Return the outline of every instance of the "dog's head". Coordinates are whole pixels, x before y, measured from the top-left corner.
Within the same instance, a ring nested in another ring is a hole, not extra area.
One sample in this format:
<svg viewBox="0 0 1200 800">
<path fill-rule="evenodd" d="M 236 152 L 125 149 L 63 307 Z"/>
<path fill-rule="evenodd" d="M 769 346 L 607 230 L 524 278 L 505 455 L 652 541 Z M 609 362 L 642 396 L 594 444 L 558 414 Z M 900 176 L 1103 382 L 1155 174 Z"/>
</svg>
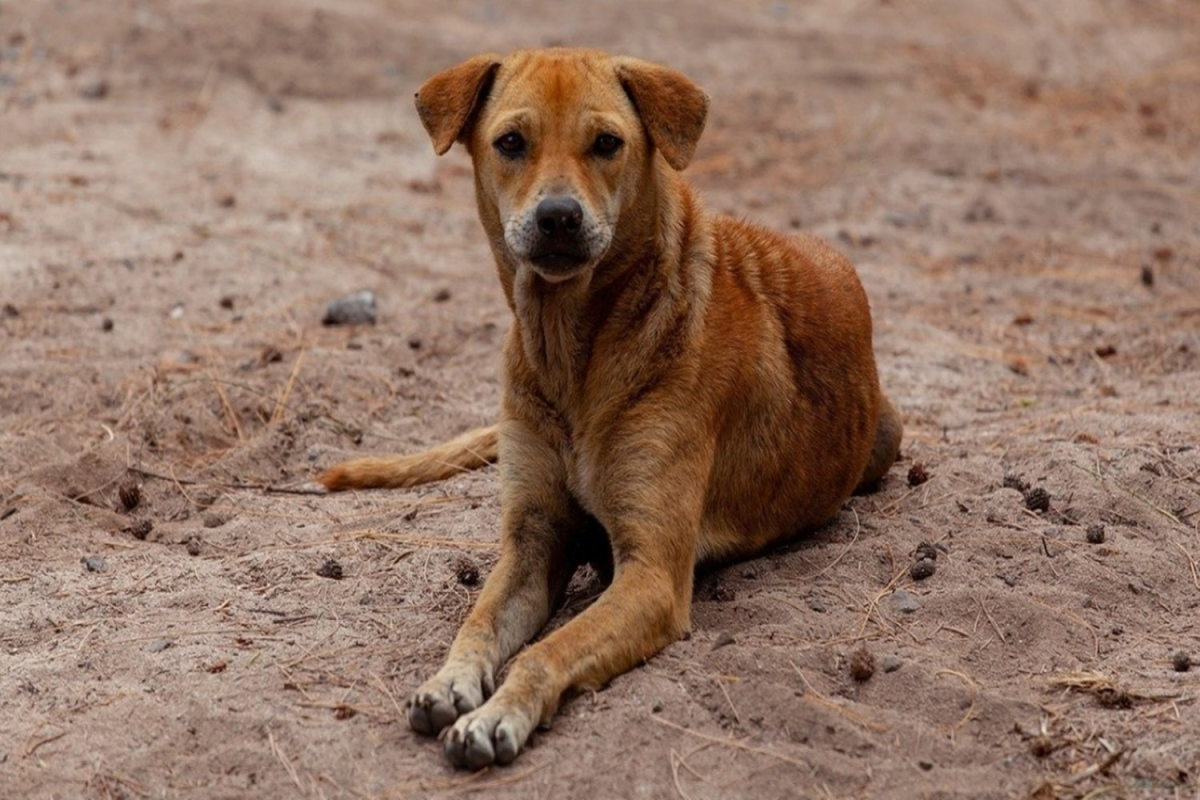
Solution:
<svg viewBox="0 0 1200 800">
<path fill-rule="evenodd" d="M 554 49 L 519 52 L 507 57 L 480 55 L 430 78 L 416 94 L 417 110 L 439 156 L 459 140 L 468 147 L 475 165 L 477 194 L 484 223 L 504 260 L 518 268 L 530 268 L 547 281 L 561 281 L 583 273 L 600 263 L 653 177 L 657 155 L 673 169 L 682 170 L 691 159 L 705 122 L 709 98 L 679 72 L 635 59 L 615 57 L 592 51 Z"/>
</svg>

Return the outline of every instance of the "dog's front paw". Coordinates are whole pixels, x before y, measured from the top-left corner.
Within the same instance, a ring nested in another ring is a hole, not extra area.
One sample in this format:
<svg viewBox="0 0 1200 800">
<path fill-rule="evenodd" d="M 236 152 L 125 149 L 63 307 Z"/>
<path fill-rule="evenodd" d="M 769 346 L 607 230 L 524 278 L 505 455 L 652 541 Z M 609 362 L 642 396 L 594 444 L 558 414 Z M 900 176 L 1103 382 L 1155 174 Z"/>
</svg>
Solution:
<svg viewBox="0 0 1200 800">
<path fill-rule="evenodd" d="M 454 765 L 475 770 L 494 764 L 509 764 L 514 760 L 527 740 L 534 727 L 534 717 L 525 711 L 506 702 L 498 695 L 478 710 L 460 717 L 454 725 L 447 730 L 444 736 L 444 752 Z"/>
<path fill-rule="evenodd" d="M 408 719 L 413 730 L 426 735 L 435 735 L 465 714 L 479 707 L 492 689 L 492 677 L 480 668 L 448 664 L 432 678 L 424 683 L 408 703 Z"/>
</svg>

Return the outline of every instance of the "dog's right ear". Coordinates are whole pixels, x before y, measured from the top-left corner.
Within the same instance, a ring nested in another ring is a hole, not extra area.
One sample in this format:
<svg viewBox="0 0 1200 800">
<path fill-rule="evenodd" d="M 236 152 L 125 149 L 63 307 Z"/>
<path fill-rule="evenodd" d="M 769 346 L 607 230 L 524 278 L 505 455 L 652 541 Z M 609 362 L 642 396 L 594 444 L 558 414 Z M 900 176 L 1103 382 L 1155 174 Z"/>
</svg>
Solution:
<svg viewBox="0 0 1200 800">
<path fill-rule="evenodd" d="M 415 104 L 422 123 L 430 137 L 435 151 L 439 155 L 446 153 L 455 141 L 464 141 L 474 116 L 485 99 L 500 65 L 500 57 L 491 53 L 474 57 L 458 65 L 437 74 L 424 83 L 415 95 Z"/>
</svg>

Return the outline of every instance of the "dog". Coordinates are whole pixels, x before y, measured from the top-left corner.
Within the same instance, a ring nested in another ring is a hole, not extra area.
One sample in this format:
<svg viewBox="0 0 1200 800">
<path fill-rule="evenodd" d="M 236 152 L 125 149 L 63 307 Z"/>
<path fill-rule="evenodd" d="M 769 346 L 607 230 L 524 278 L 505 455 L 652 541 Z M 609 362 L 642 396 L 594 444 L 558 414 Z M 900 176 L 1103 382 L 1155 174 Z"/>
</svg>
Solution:
<svg viewBox="0 0 1200 800">
<path fill-rule="evenodd" d="M 709 214 L 680 174 L 692 158 L 706 121 L 710 98 L 682 73 L 641 60 L 570 48 L 476 56 L 429 79 L 416 94 L 416 109 L 438 155 L 460 142 L 472 157 L 478 210 L 513 319 L 503 350 L 503 391 L 498 423 L 414 456 L 353 461 L 329 469 L 318 478 L 329 490 L 413 486 L 497 461 L 502 504 L 500 556 L 441 668 L 408 702 L 408 723 L 420 734 L 440 735 L 452 763 L 473 769 L 513 762 L 537 725 L 548 725 L 566 693 L 597 689 L 688 633 L 695 568 L 747 557 L 829 521 L 854 490 L 878 483 L 898 456 L 902 422 L 880 389 L 872 347 L 872 326 L 867 297 L 850 262 L 811 235 L 789 238 L 740 220 Z M 569 578 L 582 563 L 593 563 L 609 584 L 593 605 L 529 647 L 563 597 Z M 506 679 L 497 687 L 496 673 L 512 659 Z"/>
</svg>

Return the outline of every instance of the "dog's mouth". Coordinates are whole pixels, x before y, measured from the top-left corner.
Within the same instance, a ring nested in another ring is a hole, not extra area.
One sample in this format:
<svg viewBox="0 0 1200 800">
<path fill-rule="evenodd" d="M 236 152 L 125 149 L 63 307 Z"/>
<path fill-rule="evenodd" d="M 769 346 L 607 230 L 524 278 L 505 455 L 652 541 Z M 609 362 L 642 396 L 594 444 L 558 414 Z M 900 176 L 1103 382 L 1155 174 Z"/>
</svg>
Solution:
<svg viewBox="0 0 1200 800">
<path fill-rule="evenodd" d="M 590 259 L 585 255 L 579 252 L 549 251 L 535 252 L 530 256 L 529 261 L 540 276 L 551 281 L 564 280 L 577 274 L 581 271 L 590 263 Z"/>
</svg>

